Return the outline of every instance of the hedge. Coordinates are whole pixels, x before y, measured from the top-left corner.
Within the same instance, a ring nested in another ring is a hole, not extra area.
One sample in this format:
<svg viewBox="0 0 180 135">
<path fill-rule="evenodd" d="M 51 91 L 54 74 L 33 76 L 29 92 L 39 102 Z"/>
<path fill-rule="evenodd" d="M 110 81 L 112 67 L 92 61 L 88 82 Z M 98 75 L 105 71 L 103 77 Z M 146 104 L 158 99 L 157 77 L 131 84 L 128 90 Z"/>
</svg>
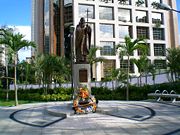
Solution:
<svg viewBox="0 0 180 135">
<path fill-rule="evenodd" d="M 41 89 L 30 89 L 26 90 L 20 89 L 18 91 L 18 98 L 19 100 L 38 101 L 64 101 L 71 100 L 72 98 L 72 89 L 70 88 L 60 88 L 48 89 L 48 94 L 46 95 L 45 96 L 44 91 L 41 87 Z M 134 85 L 129 86 L 129 100 L 144 100 L 148 99 L 147 94 L 150 93 L 151 93 L 158 89 L 159 90 L 162 92 L 163 90 L 167 90 L 169 93 L 172 89 L 173 90 L 180 94 L 180 82 L 177 82 L 173 83 L 167 83 L 152 85 L 147 85 L 142 87 L 132 86 Z M 97 88 L 98 87 L 91 87 L 92 95 L 94 95 L 99 100 L 126 100 L 126 87 L 118 87 L 117 89 L 113 90 L 111 90 L 105 87 L 101 87 Z M 6 97 L 6 91 L 4 91 L 0 90 L 0 99 L 5 99 Z M 14 91 L 10 90 L 12 91 L 9 91 L 9 99 L 15 100 L 14 99 Z"/>
</svg>

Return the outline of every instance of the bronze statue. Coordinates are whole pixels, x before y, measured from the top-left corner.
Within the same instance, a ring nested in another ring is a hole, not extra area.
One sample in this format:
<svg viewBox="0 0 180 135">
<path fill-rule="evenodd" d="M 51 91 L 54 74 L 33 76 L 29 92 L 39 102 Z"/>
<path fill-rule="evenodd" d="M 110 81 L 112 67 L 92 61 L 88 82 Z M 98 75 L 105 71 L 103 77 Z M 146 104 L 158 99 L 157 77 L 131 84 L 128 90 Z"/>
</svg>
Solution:
<svg viewBox="0 0 180 135">
<path fill-rule="evenodd" d="M 76 63 L 87 63 L 87 56 L 89 53 L 89 51 L 91 43 L 91 27 L 87 24 L 85 24 L 85 19 L 83 18 L 81 18 L 79 23 L 76 27 L 75 38 L 75 47 L 76 59 Z"/>
</svg>

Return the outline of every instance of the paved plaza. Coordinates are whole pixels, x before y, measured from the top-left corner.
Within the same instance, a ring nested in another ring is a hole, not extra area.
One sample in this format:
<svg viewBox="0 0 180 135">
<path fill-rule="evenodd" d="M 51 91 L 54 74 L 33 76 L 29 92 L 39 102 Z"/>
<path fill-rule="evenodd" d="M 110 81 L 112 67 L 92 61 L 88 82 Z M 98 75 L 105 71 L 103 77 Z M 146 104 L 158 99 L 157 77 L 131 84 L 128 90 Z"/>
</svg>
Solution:
<svg viewBox="0 0 180 135">
<path fill-rule="evenodd" d="M 44 103 L 28 104 L 20 105 L 16 107 L 0 107 L 0 135 L 180 135 L 180 105 L 179 101 L 175 103 L 163 102 L 133 101 L 99 101 L 97 112 L 93 113 L 77 115 L 74 114 L 72 108 L 72 104 L 69 100 L 69 102 L 52 102 Z"/>
</svg>

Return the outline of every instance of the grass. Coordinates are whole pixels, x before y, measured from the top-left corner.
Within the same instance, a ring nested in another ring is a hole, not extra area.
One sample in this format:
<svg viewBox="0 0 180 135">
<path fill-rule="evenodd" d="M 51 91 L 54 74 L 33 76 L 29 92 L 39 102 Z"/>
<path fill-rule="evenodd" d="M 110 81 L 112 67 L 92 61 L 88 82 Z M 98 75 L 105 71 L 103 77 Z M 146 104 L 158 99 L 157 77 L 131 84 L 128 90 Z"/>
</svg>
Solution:
<svg viewBox="0 0 180 135">
<path fill-rule="evenodd" d="M 15 101 L 13 100 L 0 100 L 0 106 L 14 106 L 15 105 Z M 31 101 L 19 100 L 18 103 L 21 104 L 33 103 L 37 103 L 37 101 Z"/>
</svg>

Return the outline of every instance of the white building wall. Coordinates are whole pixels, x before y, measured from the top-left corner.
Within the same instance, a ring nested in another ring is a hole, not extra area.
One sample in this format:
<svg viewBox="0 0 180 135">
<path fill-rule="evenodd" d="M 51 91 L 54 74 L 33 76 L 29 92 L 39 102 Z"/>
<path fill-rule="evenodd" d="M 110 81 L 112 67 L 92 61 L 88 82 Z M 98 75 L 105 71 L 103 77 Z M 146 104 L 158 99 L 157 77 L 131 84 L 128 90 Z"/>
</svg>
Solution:
<svg viewBox="0 0 180 135">
<path fill-rule="evenodd" d="M 89 19 L 89 22 L 94 22 L 95 24 L 95 44 L 96 46 L 100 45 L 100 41 L 114 41 L 116 45 L 124 41 L 124 39 L 120 39 L 118 34 L 119 34 L 118 28 L 119 24 L 124 25 L 128 25 L 132 26 L 133 30 L 133 39 L 137 39 L 137 34 L 136 27 L 139 26 L 144 26 L 149 28 L 149 33 L 150 37 L 147 41 L 148 44 L 149 42 L 150 48 L 150 53 L 152 53 L 148 57 L 151 61 L 152 62 L 156 59 L 164 59 L 167 57 L 163 56 L 154 56 L 154 43 L 166 44 L 166 48 L 170 48 L 170 39 L 168 36 L 169 32 L 168 23 L 169 19 L 167 15 L 167 11 L 153 9 L 151 5 L 149 4 L 148 4 L 148 7 L 137 7 L 135 4 L 135 0 L 131 0 L 132 4 L 133 5 L 122 5 L 118 4 L 118 0 L 114 0 L 114 3 L 107 3 L 99 2 L 99 0 L 90 1 L 88 0 L 75 0 L 73 1 L 74 11 L 74 26 L 76 26 L 79 22 L 80 19 L 79 16 L 78 4 L 94 5 L 95 13 L 95 19 Z M 165 40 L 153 40 L 153 27 L 155 26 L 152 22 L 152 12 L 164 13 L 163 14 L 164 18 L 164 24 L 160 25 L 162 26 L 160 27 L 165 29 Z M 113 38 L 100 38 L 100 29 L 99 24 L 102 23 L 113 24 L 115 27 L 114 34 L 115 32 L 115 37 Z M 99 6 L 103 6 L 112 7 L 114 8 L 114 20 L 100 20 L 99 17 Z M 132 22 L 122 22 L 118 21 L 118 8 L 129 9 L 133 10 L 132 11 Z M 148 13 L 149 23 L 142 23 L 136 22 L 136 11 L 137 9 L 143 11 L 147 11 Z M 103 76 L 101 63 L 97 63 L 97 67 L 96 72 L 97 73 L 96 78 L 97 81 L 100 81 Z M 115 56 L 102 56 L 105 58 L 109 60 L 115 60 L 116 62 L 116 68 L 120 68 L 120 61 L 117 53 Z M 136 66 L 134 66 L 135 73 L 133 74 L 138 75 L 138 70 Z M 133 57 L 138 58 L 140 58 L 139 57 L 136 50 Z M 97 57 L 101 56 L 99 51 L 97 51 Z M 148 3 L 150 3 L 151 1 L 152 0 L 147 0 Z M 165 0 L 165 4 L 167 1 Z"/>
</svg>

